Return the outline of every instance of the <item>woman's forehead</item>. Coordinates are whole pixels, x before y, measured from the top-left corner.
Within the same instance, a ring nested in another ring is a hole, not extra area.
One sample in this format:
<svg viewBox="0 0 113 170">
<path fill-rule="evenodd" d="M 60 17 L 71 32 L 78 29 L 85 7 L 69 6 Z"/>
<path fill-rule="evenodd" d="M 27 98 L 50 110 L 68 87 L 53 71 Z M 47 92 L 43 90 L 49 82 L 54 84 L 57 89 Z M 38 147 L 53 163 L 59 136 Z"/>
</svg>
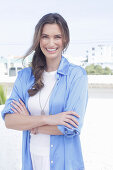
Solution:
<svg viewBox="0 0 113 170">
<path fill-rule="evenodd" d="M 44 25 L 42 30 L 42 34 L 62 34 L 60 26 L 58 24 L 54 23 L 55 24 L 46 24 Z"/>
</svg>

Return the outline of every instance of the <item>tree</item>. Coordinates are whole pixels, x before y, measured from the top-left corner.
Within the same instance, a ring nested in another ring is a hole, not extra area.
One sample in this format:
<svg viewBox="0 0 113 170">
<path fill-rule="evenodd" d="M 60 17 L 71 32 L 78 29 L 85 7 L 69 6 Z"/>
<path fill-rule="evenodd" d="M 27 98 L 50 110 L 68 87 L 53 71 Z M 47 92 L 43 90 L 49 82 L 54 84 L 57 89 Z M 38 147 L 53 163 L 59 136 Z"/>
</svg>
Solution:
<svg viewBox="0 0 113 170">
<path fill-rule="evenodd" d="M 85 70 L 86 69 L 87 74 L 92 75 L 113 75 L 113 74 L 112 70 L 108 67 L 102 68 L 102 66 L 98 65 L 90 64 L 92 65 L 86 66 Z"/>
<path fill-rule="evenodd" d="M 2 86 L 0 84 L 0 105 L 5 104 L 6 99 L 6 95 Z"/>
</svg>

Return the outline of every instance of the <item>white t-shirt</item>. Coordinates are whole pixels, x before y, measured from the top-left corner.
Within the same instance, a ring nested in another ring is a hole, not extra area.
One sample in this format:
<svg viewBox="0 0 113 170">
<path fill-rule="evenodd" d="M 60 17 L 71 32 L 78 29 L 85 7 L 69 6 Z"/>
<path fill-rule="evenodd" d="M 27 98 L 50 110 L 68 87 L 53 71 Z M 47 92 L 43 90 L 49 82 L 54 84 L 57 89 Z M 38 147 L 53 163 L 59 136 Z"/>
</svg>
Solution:
<svg viewBox="0 0 113 170">
<path fill-rule="evenodd" d="M 42 134 L 39 133 L 35 135 L 31 134 L 30 141 L 30 149 L 32 161 L 33 166 L 33 170 L 50 170 L 50 162 L 49 158 L 50 148 L 50 135 Z M 46 115 L 49 115 L 49 104 L 50 94 L 54 86 L 56 81 L 56 77 L 55 76 L 57 71 L 48 72 L 44 71 L 43 76 L 44 87 L 41 89 L 40 94 L 40 101 L 42 108 L 45 106 L 44 111 Z M 29 97 L 28 104 L 28 108 L 32 116 L 33 115 L 41 115 L 41 110 L 39 102 L 39 94 L 38 92 L 35 96 Z M 45 104 L 45 102 L 46 103 L 46 107 Z M 49 98 L 47 97 L 49 96 Z M 47 99 L 48 98 L 48 101 Z M 46 102 L 47 101 L 47 104 Z"/>
</svg>

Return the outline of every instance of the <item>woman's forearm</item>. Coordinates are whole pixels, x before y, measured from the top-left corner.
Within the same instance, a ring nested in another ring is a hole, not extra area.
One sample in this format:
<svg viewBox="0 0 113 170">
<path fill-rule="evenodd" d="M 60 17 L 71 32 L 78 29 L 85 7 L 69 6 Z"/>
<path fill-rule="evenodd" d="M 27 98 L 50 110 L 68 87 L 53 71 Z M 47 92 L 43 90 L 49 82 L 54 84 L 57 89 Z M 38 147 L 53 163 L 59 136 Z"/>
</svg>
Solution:
<svg viewBox="0 0 113 170">
<path fill-rule="evenodd" d="M 62 135 L 62 133 L 58 130 L 57 125 L 63 125 L 69 128 L 72 128 L 71 125 L 67 124 L 69 123 L 76 127 L 78 127 L 78 122 L 75 117 L 74 116 L 75 116 L 79 118 L 79 115 L 76 113 L 72 111 L 63 112 L 53 115 L 47 115 L 33 116 L 29 115 L 29 113 L 24 103 L 20 100 L 19 101 L 21 102 L 14 101 L 10 104 L 14 107 L 11 107 L 14 113 L 12 114 L 8 114 L 8 112 L 5 116 L 5 124 L 7 128 L 18 130 L 32 130 L 34 128 L 39 127 L 45 125 L 50 125 L 45 128 L 43 127 L 40 129 L 38 130 L 41 130 L 41 133 L 45 133 L 48 134 L 48 133 L 52 135 Z M 71 115 L 75 115 L 73 116 Z M 52 127 L 49 127 L 50 126 Z"/>
<path fill-rule="evenodd" d="M 13 113 L 15 114 L 6 114 L 5 119 L 5 124 L 7 128 L 17 130 L 21 130 L 19 131 L 25 130 L 29 130 L 33 128 L 38 128 L 38 133 L 46 134 L 51 135 L 63 135 L 59 130 L 56 125 L 47 125 L 46 118 L 46 116 L 35 116 L 25 115 L 17 114 Z"/>
<path fill-rule="evenodd" d="M 35 116 L 25 115 L 19 114 L 13 113 L 15 114 L 6 114 L 5 119 L 5 123 L 6 127 L 10 129 L 21 130 L 29 130 L 36 127 L 46 125 L 46 120 L 45 116 Z"/>
<path fill-rule="evenodd" d="M 38 133 L 40 133 L 50 135 L 63 135 L 63 133 L 61 133 L 61 132 L 57 127 L 56 125 L 46 125 L 38 127 Z"/>
</svg>

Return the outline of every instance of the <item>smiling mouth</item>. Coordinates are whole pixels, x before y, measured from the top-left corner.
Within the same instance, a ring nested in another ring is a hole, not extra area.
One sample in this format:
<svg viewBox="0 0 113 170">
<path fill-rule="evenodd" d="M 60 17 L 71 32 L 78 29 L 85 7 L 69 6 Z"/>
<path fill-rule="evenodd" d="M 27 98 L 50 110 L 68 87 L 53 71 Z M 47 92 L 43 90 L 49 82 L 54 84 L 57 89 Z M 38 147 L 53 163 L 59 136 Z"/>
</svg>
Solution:
<svg viewBox="0 0 113 170">
<path fill-rule="evenodd" d="M 47 51 L 51 53 L 52 53 L 56 52 L 58 48 L 54 48 L 52 49 L 46 48 Z"/>
</svg>

